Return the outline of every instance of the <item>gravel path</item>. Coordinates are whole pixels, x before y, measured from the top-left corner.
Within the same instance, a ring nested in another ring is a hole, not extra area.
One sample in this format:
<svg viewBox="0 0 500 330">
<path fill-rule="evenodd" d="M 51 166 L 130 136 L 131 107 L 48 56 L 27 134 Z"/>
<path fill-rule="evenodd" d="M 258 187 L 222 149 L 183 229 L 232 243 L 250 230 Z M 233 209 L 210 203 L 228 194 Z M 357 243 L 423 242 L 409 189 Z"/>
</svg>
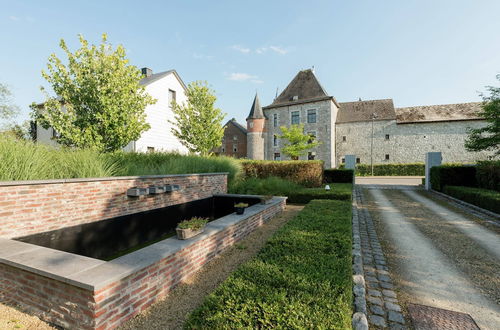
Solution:
<svg viewBox="0 0 500 330">
<path fill-rule="evenodd" d="M 431 195 L 419 191 L 369 189 L 364 192 L 368 199 L 367 206 L 374 217 L 382 243 L 387 251 L 388 261 L 398 288 L 401 300 L 406 303 L 416 303 L 468 313 L 473 317 L 482 329 L 500 329 L 500 264 L 496 254 L 499 250 L 490 251 L 491 247 L 498 243 L 499 235 L 480 226 L 468 215 L 441 203 L 435 203 Z"/>
<path fill-rule="evenodd" d="M 287 205 L 285 211 L 272 219 L 267 223 L 253 232 L 234 246 L 221 254 L 206 265 L 192 278 L 187 282 L 180 285 L 176 288 L 163 300 L 153 305 L 144 312 L 123 325 L 119 329 L 181 329 L 190 312 L 191 312 L 201 305 L 205 297 L 215 289 L 234 271 L 243 263 L 247 261 L 257 254 L 274 232 L 284 225 L 287 221 L 294 217 L 304 206 Z"/>
<path fill-rule="evenodd" d="M 13 329 L 18 329 L 41 330 L 53 330 L 56 329 L 52 327 L 38 318 L 22 312 L 14 308 L 0 303 L 0 330 Z"/>
</svg>

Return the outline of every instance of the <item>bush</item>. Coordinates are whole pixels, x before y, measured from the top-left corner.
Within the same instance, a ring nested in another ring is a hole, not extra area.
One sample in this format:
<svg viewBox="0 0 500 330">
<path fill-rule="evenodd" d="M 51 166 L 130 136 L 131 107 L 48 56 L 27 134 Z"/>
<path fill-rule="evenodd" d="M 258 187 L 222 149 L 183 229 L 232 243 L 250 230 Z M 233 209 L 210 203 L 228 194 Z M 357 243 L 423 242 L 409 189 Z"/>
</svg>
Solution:
<svg viewBox="0 0 500 330">
<path fill-rule="evenodd" d="M 327 183 L 353 183 L 354 171 L 350 169 L 325 169 L 324 172 L 324 182 Z"/>
<path fill-rule="evenodd" d="M 352 184 L 341 184 L 337 183 L 337 184 L 331 186 L 331 190 L 327 191 L 323 188 L 307 188 L 296 191 L 293 191 L 288 194 L 288 203 L 303 204 L 308 204 L 311 200 L 320 199 L 326 199 L 348 201 L 352 200 Z"/>
<path fill-rule="evenodd" d="M 378 164 L 374 165 L 374 176 L 425 176 L 425 163 L 408 163 L 406 164 Z M 371 165 L 367 164 L 356 164 L 356 176 L 371 176 Z"/>
<path fill-rule="evenodd" d="M 480 188 L 476 188 L 460 186 L 444 186 L 444 193 L 451 196 L 477 206 L 496 213 L 500 213 L 500 193 L 497 191 L 484 189 Z"/>
<path fill-rule="evenodd" d="M 256 257 L 242 265 L 213 292 L 207 297 L 202 305 L 189 316 L 184 328 L 223 329 L 251 328 L 256 329 L 275 328 L 312 329 L 316 328 L 337 329 L 351 328 L 352 305 L 351 210 L 351 203 L 344 201 L 323 201 L 311 201 L 298 215 L 283 226 L 266 244 Z"/>
<path fill-rule="evenodd" d="M 245 160 L 241 160 L 245 177 L 263 178 L 272 177 L 279 177 L 307 187 L 320 187 L 323 181 L 323 161 L 267 161 Z"/>
<path fill-rule="evenodd" d="M 476 175 L 477 183 L 479 188 L 487 189 L 491 190 L 500 191 L 500 161 L 483 161 L 478 163 L 476 167 Z"/>
<path fill-rule="evenodd" d="M 476 169 L 474 166 L 454 165 L 443 165 L 432 167 L 430 173 L 430 181 L 432 189 L 439 191 L 443 191 L 444 187 L 448 185 L 459 186 L 464 186 L 473 187 L 477 186 L 476 177 Z"/>
</svg>

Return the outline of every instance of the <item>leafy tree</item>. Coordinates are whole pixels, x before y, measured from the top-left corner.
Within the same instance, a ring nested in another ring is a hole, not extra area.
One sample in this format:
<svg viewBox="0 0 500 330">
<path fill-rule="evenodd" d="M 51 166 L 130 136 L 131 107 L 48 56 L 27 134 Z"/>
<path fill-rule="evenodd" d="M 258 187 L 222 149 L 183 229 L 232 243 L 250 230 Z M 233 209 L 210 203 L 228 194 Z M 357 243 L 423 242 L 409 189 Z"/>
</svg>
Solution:
<svg viewBox="0 0 500 330">
<path fill-rule="evenodd" d="M 221 145 L 224 132 L 222 122 L 226 114 L 214 106 L 216 100 L 215 91 L 209 88 L 207 82 L 196 81 L 189 84 L 187 90 L 187 104 L 178 104 L 173 102 L 173 110 L 175 121 L 169 121 L 176 126 L 172 128 L 172 132 L 190 152 L 199 153 L 202 155 L 210 155 L 212 149 Z"/>
<path fill-rule="evenodd" d="M 294 160 L 297 160 L 301 155 L 305 155 L 307 151 L 318 146 L 320 143 L 319 141 L 315 141 L 315 137 L 308 134 L 304 134 L 304 124 L 296 125 L 294 124 L 289 127 L 281 126 L 280 129 L 283 134 L 279 137 L 288 141 L 282 149 L 281 147 L 282 152 L 286 155 L 290 157 Z"/>
<path fill-rule="evenodd" d="M 153 104 L 157 101 L 147 94 L 144 87 L 139 84 L 142 77 L 140 70 L 136 66 L 130 65 L 125 53 L 125 49 L 120 45 L 114 49 L 107 41 L 107 35 L 103 34 L 100 46 L 91 45 L 79 34 L 79 39 L 81 47 L 72 54 L 62 38 L 60 42 L 60 46 L 67 56 L 68 60 L 67 66 L 53 53 L 49 58 L 47 67 L 49 72 L 42 71 L 42 75 L 50 84 L 57 97 L 51 97 L 41 88 L 47 98 L 42 107 L 32 104 L 34 119 L 46 129 L 51 127 L 58 133 L 55 140 L 62 145 L 81 148 L 91 148 L 101 151 L 114 151 L 126 146 L 130 141 L 137 140 L 144 131 L 150 128 L 145 119 L 145 109 L 147 105 Z"/>
<path fill-rule="evenodd" d="M 10 127 L 12 125 L 12 121 L 19 113 L 19 107 L 12 103 L 12 94 L 7 85 L 0 83 L 0 118 L 3 122 L 3 129 Z"/>
<path fill-rule="evenodd" d="M 494 150 L 496 156 L 500 155 L 500 87 L 487 86 L 486 87 L 490 94 L 489 96 L 482 95 L 483 99 L 482 109 L 479 115 L 485 119 L 488 123 L 485 127 L 469 130 L 469 134 L 465 143 L 466 150 L 473 151 Z M 500 81 L 500 74 L 495 77 Z"/>
</svg>

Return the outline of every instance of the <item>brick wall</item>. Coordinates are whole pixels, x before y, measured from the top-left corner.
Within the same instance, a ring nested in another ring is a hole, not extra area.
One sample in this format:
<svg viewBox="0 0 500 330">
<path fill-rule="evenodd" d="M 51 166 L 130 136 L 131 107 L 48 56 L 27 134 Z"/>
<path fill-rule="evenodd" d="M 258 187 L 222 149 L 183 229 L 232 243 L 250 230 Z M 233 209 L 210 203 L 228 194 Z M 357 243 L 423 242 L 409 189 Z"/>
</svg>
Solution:
<svg viewBox="0 0 500 330">
<path fill-rule="evenodd" d="M 153 263 L 119 280 L 91 290 L 84 289 L 0 263 L 0 300 L 14 301 L 43 319 L 68 328 L 91 329 L 113 329 L 142 311 L 155 302 L 161 299 L 178 284 L 191 276 L 205 264 L 228 247 L 247 235 L 259 226 L 284 209 L 285 205 L 285 198 L 280 198 L 260 212 L 248 216 L 214 232 L 210 235 L 199 240 L 195 240 L 184 248 Z M 257 205 L 253 208 L 262 206 Z"/>
<path fill-rule="evenodd" d="M 13 238 L 101 220 L 163 207 L 209 197 L 215 194 L 226 193 L 227 189 L 227 174 L 206 174 L 130 177 L 87 179 L 53 180 L 25 182 L 0 182 L 0 237 L 7 238 Z M 180 191 L 155 195 L 150 195 L 138 197 L 126 197 L 127 189 L 135 186 L 140 187 L 147 187 L 151 185 L 163 185 L 166 184 L 180 184 Z"/>
</svg>

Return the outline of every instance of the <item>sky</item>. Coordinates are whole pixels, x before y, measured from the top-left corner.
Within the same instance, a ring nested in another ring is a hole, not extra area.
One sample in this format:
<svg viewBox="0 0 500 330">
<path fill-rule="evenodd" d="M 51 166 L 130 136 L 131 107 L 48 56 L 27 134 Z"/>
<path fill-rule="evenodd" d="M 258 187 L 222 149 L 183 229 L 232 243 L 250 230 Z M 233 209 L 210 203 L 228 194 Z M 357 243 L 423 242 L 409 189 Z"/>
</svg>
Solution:
<svg viewBox="0 0 500 330">
<path fill-rule="evenodd" d="M 102 33 L 107 33 L 110 44 L 124 46 L 131 63 L 139 68 L 148 67 L 157 72 L 175 69 L 186 84 L 196 80 L 206 80 L 216 92 L 218 106 L 227 114 L 226 120 L 233 118 L 244 124 L 256 91 L 263 105 L 270 104 L 300 70 L 314 67 L 316 75 L 326 91 L 340 102 L 392 98 L 396 107 L 481 101 L 479 94 L 488 85 L 500 85 L 495 77 L 500 71 L 500 0 L 444 0 L 272 1 L 193 1 L 127 1 L 123 0 L 51 1 L 0 0 L 0 82 L 9 86 L 14 95 L 14 102 L 23 110 L 19 120 L 29 118 L 29 103 L 44 101 L 40 86 L 49 87 L 40 75 L 51 53 L 63 56 L 59 46 L 60 38 L 64 39 L 72 50 L 79 48 L 78 33 L 92 43 L 99 44 Z"/>
</svg>

